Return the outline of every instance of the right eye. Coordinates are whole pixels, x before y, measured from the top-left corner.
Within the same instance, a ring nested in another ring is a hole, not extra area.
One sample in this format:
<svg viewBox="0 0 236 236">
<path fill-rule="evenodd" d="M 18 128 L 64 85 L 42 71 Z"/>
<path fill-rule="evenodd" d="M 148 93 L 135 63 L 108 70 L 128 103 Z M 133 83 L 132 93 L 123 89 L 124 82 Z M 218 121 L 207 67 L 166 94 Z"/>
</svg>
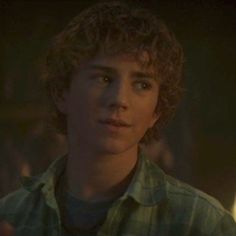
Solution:
<svg viewBox="0 0 236 236">
<path fill-rule="evenodd" d="M 110 77 L 106 75 L 96 75 L 92 76 L 93 80 L 96 80 L 94 81 L 102 85 L 106 85 L 110 84 L 112 79 Z"/>
</svg>

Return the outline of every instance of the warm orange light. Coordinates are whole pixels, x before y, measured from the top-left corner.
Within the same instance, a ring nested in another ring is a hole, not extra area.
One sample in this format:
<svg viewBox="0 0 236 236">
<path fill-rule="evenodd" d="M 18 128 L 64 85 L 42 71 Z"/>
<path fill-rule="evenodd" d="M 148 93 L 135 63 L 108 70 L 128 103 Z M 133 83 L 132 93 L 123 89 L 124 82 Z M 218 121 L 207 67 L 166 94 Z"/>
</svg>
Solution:
<svg viewBox="0 0 236 236">
<path fill-rule="evenodd" d="M 232 210 L 231 211 L 234 219 L 236 222 L 236 192 L 235 194 L 234 203 L 232 207 Z"/>
</svg>

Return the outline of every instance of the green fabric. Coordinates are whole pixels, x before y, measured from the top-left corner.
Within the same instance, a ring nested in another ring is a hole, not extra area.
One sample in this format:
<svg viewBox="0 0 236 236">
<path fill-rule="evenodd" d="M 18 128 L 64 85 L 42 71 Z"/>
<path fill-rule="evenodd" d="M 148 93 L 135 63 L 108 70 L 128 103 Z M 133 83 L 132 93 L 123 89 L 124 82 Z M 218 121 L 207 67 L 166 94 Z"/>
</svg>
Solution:
<svg viewBox="0 0 236 236">
<path fill-rule="evenodd" d="M 97 234 L 99 236 L 114 236 L 118 235 L 127 236 L 180 236 L 209 236 L 236 236 L 236 225 L 231 215 L 221 206 L 219 202 L 206 194 L 187 185 L 167 175 L 157 166 L 142 155 L 140 155 L 137 170 L 126 192 L 118 199 L 113 204 L 108 213 L 107 218 Z M 16 236 L 44 236 L 42 235 L 58 236 L 62 235 L 61 222 L 58 207 L 55 196 L 55 188 L 57 181 L 65 166 L 66 158 L 57 159 L 42 176 L 31 178 L 25 178 L 22 188 L 0 200 L 0 219 L 6 220 L 16 227 Z"/>
</svg>

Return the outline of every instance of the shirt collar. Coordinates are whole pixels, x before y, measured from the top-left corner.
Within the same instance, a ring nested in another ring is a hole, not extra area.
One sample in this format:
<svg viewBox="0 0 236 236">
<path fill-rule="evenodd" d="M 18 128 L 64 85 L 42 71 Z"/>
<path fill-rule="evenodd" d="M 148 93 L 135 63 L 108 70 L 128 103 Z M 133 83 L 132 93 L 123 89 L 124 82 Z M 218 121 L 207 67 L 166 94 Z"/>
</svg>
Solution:
<svg viewBox="0 0 236 236">
<path fill-rule="evenodd" d="M 128 196 L 132 197 L 137 202 L 142 205 L 149 206 L 154 205 L 167 198 L 165 174 L 157 165 L 152 162 L 140 151 L 138 158 L 137 168 L 133 177 L 126 191 L 120 199 L 124 199 Z M 22 177 L 22 183 L 24 187 L 29 191 L 33 191 L 37 190 L 41 188 L 43 193 L 47 196 L 51 196 L 54 195 L 54 191 L 57 181 L 59 177 L 65 169 L 66 161 L 67 156 L 63 156 L 63 157 L 56 159 L 42 175 L 34 177 Z"/>
<path fill-rule="evenodd" d="M 143 205 L 147 206 L 151 206 L 156 204 L 163 200 L 167 199 L 167 196 L 165 174 L 156 164 L 151 161 L 141 152 L 140 151 L 137 168 L 133 178 L 125 194 L 124 193 L 124 197 L 129 196 L 131 197 L 140 204 Z"/>
<path fill-rule="evenodd" d="M 24 188 L 31 192 L 39 190 L 41 190 L 45 198 L 46 204 L 56 211 L 59 217 L 60 214 L 55 196 L 55 188 L 59 179 L 59 177 L 63 172 L 65 168 L 66 164 L 66 158 L 64 155 L 64 157 L 56 159 L 49 167 L 41 176 L 31 177 L 22 177 L 22 183 Z"/>
<path fill-rule="evenodd" d="M 66 161 L 66 156 L 65 156 L 58 158 L 54 161 L 53 161 L 49 167 L 43 174 L 36 176 L 31 177 L 25 176 L 21 177 L 21 182 L 24 188 L 31 192 L 39 189 L 40 188 L 44 189 L 44 190 L 48 189 L 48 190 L 55 186 L 58 179 L 58 178 L 64 170 L 65 169 Z"/>
</svg>

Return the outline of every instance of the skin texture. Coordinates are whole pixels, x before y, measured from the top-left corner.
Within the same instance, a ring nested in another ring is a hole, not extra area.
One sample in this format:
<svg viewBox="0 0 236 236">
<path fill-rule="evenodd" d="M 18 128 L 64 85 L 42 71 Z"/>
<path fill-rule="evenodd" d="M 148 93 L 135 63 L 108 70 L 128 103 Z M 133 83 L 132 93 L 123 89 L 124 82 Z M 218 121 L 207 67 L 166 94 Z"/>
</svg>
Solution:
<svg viewBox="0 0 236 236">
<path fill-rule="evenodd" d="M 134 171 L 137 160 L 138 144 L 140 140 L 148 129 L 151 128 L 158 119 L 158 115 L 154 111 L 158 101 L 159 85 L 158 80 L 153 77 L 151 68 L 144 69 L 135 59 L 132 55 L 124 54 L 106 56 L 99 53 L 96 57 L 82 64 L 74 74 L 71 83 L 69 90 L 64 91 L 64 97 L 54 99 L 59 110 L 67 115 L 68 138 L 69 156 L 66 171 L 68 182 L 68 187 L 71 192 L 80 198 L 87 200 L 100 200 L 113 198 L 122 193 L 128 185 Z M 106 123 L 106 119 L 110 119 L 121 120 L 128 125 L 120 127 Z"/>
</svg>

